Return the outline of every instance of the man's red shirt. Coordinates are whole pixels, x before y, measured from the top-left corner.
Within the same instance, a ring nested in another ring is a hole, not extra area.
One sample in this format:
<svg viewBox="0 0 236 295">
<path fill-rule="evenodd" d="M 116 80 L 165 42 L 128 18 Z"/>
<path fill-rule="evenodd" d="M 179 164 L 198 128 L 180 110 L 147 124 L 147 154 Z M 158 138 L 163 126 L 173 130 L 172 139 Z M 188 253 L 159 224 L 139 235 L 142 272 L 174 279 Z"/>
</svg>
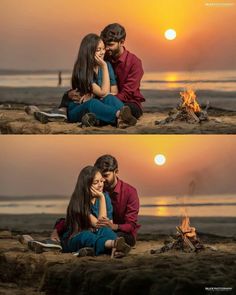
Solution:
<svg viewBox="0 0 236 295">
<path fill-rule="evenodd" d="M 111 200 L 113 208 L 113 220 L 114 224 L 118 224 L 118 230 L 124 232 L 129 233 L 136 237 L 138 228 L 141 226 L 137 224 L 138 218 L 139 206 L 139 199 L 135 188 L 119 179 L 113 192 L 109 193 Z"/>
<path fill-rule="evenodd" d="M 133 54 L 128 51 L 124 48 L 124 51 L 120 57 L 116 60 L 109 60 L 112 64 L 114 71 L 116 75 L 118 88 L 118 94 L 116 95 L 122 102 L 126 103 L 130 102 L 135 103 L 142 109 L 141 103 L 145 101 L 145 99 L 140 91 L 140 85 L 143 74 L 144 73 L 141 60 Z"/>
</svg>

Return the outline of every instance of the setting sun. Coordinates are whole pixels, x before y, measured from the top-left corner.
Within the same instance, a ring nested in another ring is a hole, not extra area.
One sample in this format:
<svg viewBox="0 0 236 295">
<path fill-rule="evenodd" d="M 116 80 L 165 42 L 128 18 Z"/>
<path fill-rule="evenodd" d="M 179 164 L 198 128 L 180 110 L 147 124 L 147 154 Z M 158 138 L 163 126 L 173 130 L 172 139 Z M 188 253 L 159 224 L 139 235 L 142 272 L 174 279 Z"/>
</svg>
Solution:
<svg viewBox="0 0 236 295">
<path fill-rule="evenodd" d="M 169 40 L 174 40 L 176 37 L 176 31 L 172 29 L 169 29 L 165 31 L 165 35 L 164 33 L 166 39 Z"/>
<path fill-rule="evenodd" d="M 155 164 L 159 166 L 161 166 L 165 164 L 166 162 L 166 157 L 162 154 L 157 154 L 154 159 Z"/>
</svg>

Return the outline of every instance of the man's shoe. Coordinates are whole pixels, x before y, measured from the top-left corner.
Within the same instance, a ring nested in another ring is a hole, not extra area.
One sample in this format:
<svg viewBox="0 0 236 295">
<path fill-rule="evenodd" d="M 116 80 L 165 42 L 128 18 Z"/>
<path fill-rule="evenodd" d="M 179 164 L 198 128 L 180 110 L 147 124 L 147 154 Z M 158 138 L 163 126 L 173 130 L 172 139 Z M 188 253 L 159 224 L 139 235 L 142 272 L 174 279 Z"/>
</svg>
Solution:
<svg viewBox="0 0 236 295">
<path fill-rule="evenodd" d="M 66 110 L 58 109 L 59 108 L 56 108 L 52 109 L 48 111 L 41 111 L 41 113 L 48 117 L 50 120 L 50 118 L 55 119 L 62 119 L 67 120 Z"/>
<path fill-rule="evenodd" d="M 95 256 L 95 253 L 94 248 L 90 247 L 85 247 L 83 248 L 82 248 L 78 251 L 73 253 L 74 256 L 80 257 L 91 256 Z"/>
<path fill-rule="evenodd" d="M 36 253 L 41 253 L 45 251 L 52 250 L 62 250 L 62 248 L 59 242 L 49 239 L 41 241 L 32 240 L 28 242 L 28 248 Z"/>
<path fill-rule="evenodd" d="M 94 113 L 86 113 L 82 118 L 81 120 L 82 126 L 89 127 L 97 125 L 97 121 L 96 116 Z"/>
<path fill-rule="evenodd" d="M 34 115 L 35 119 L 39 121 L 43 124 L 45 124 L 49 122 L 49 120 L 47 116 L 41 112 L 35 112 Z"/>
<path fill-rule="evenodd" d="M 54 109 L 47 112 L 45 111 L 40 111 L 34 112 L 34 117 L 39 121 L 44 124 L 48 123 L 50 121 L 60 121 L 65 122 L 63 121 L 67 120 L 67 116 L 66 116 L 65 112 L 58 109 Z"/>
<path fill-rule="evenodd" d="M 137 119 L 133 116 L 129 107 L 130 106 L 123 106 L 120 111 L 120 116 L 119 116 L 121 120 L 125 123 L 126 123 L 130 126 L 132 126 L 136 125 L 137 121 Z"/>
</svg>

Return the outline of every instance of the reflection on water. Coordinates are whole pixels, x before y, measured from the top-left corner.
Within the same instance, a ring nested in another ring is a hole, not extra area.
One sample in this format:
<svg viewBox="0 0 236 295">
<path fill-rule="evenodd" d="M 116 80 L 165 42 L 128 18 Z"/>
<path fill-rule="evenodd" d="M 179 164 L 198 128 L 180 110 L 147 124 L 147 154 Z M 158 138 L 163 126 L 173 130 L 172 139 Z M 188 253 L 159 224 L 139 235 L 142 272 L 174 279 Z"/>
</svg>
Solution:
<svg viewBox="0 0 236 295">
<path fill-rule="evenodd" d="M 140 215 L 159 216 L 167 217 L 168 216 L 182 216 L 186 209 L 188 215 L 193 217 L 194 216 L 199 217 L 203 216 L 207 217 L 214 216 L 236 217 L 236 196 L 222 196 L 216 195 L 214 196 L 175 197 L 171 196 L 165 197 L 141 197 L 140 200 L 141 207 L 140 208 Z M 51 200 L 28 200 L 0 201 L 0 214 L 32 214 L 39 213 L 60 214 L 65 215 L 66 210 L 68 203 L 68 199 L 55 199 Z"/>
<path fill-rule="evenodd" d="M 160 72 L 145 72 L 141 82 L 141 89 L 162 90 L 174 90 L 179 89 L 183 90 L 186 87 L 190 87 L 196 90 L 232 91 L 236 91 L 236 71 L 195 71 L 191 72 L 181 71 L 171 72 L 164 71 Z M 58 83 L 58 72 L 52 73 L 36 73 L 32 72 L 32 73 L 11 74 L 7 73 L 6 74 L 2 73 L 0 76 L 0 87 L 57 87 Z M 62 86 L 70 88 L 71 73 L 72 72 L 68 71 L 62 73 Z"/>
<path fill-rule="evenodd" d="M 203 216 L 208 217 L 215 216 L 236 217 L 236 196 L 228 196 L 216 195 L 214 196 L 202 196 L 186 197 L 188 196 L 180 197 L 170 197 L 172 196 L 164 197 L 145 197 L 141 198 L 140 203 L 141 203 L 140 214 L 143 215 L 166 217 L 167 216 L 180 216 L 185 215 L 185 211 L 190 216 L 201 217 Z"/>
<path fill-rule="evenodd" d="M 145 211 L 145 208 L 141 207 L 141 208 L 142 215 L 146 215 L 163 216 L 169 216 L 168 208 L 167 205 L 166 207 L 167 203 L 165 199 L 160 199 L 160 201 L 158 201 L 158 206 L 155 207 L 155 209 L 154 214 L 149 214 L 151 213 L 145 214 L 142 212 Z M 149 207 L 149 211 L 152 211 L 150 210 L 151 208 Z M 142 200 L 141 202 L 141 206 L 142 206 Z M 148 208 L 147 206 L 146 208 Z"/>
<path fill-rule="evenodd" d="M 225 91 L 236 91 L 236 71 L 196 71 L 192 72 L 181 71 L 177 72 L 146 72 L 143 77 L 141 85 L 141 89 L 162 90 L 172 90 L 188 88 L 192 88 L 195 90 L 202 90 Z"/>
</svg>

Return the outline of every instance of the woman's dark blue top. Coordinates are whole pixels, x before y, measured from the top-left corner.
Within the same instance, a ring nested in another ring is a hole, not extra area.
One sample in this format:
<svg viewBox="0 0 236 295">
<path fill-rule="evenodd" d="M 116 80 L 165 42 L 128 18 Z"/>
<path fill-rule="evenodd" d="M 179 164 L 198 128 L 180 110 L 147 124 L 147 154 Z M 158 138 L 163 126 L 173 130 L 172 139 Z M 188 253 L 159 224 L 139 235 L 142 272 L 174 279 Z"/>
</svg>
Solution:
<svg viewBox="0 0 236 295">
<path fill-rule="evenodd" d="M 117 83 L 114 71 L 111 64 L 109 62 L 105 62 L 107 63 L 108 71 L 110 79 L 110 85 L 112 86 L 117 85 Z M 102 85 L 102 69 L 100 66 L 98 69 L 98 73 L 99 74 L 95 75 L 94 80 L 93 82 L 97 84 L 101 87 Z"/>
</svg>

